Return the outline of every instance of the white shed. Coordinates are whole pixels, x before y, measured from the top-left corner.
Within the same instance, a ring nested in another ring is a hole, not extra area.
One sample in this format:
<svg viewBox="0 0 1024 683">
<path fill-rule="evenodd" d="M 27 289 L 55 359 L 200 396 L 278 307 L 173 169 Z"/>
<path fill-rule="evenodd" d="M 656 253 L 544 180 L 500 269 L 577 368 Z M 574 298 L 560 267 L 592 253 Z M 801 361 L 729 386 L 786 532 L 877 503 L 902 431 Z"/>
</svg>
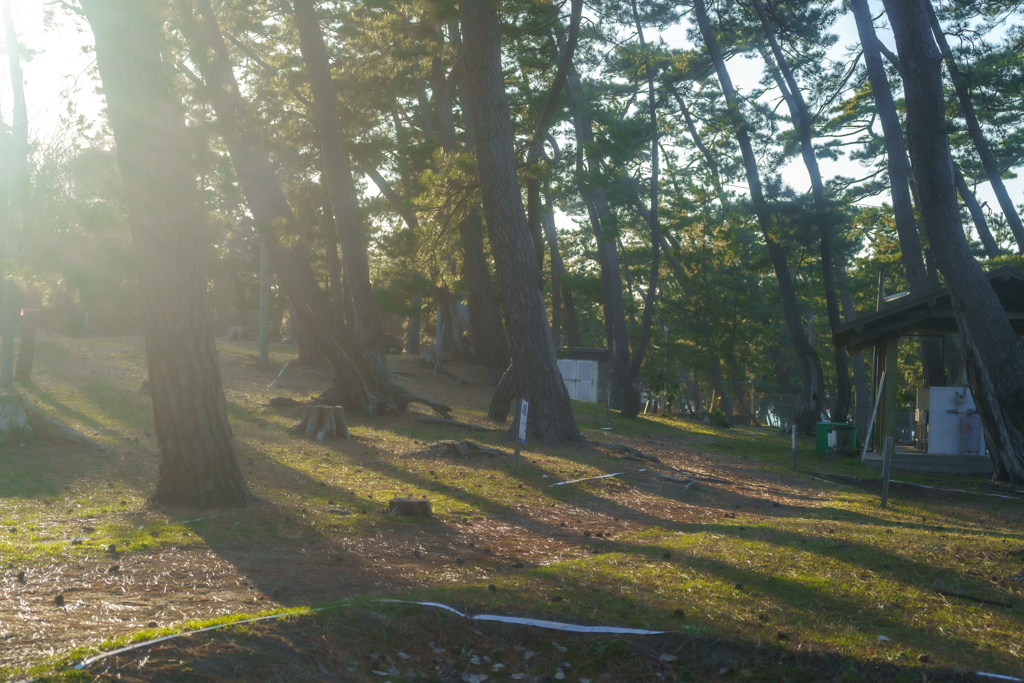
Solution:
<svg viewBox="0 0 1024 683">
<path fill-rule="evenodd" d="M 571 359 L 566 358 L 558 360 L 558 367 L 569 394 L 570 398 L 589 402 L 596 402 L 598 391 L 598 373 L 599 363 L 595 360 Z"/>
</svg>

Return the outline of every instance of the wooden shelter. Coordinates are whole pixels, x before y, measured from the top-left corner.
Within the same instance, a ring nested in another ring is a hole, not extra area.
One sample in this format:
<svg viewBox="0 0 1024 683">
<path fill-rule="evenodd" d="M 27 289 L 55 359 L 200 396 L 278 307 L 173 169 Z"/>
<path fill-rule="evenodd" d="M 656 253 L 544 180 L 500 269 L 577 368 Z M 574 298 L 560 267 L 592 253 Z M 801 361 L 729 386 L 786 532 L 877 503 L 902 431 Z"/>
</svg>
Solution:
<svg viewBox="0 0 1024 683">
<path fill-rule="evenodd" d="M 895 437 L 896 427 L 897 352 L 899 339 L 906 337 L 942 336 L 959 333 L 949 290 L 944 288 L 923 295 L 903 297 L 886 305 L 879 311 L 856 319 L 837 328 L 833 335 L 834 347 L 846 347 L 849 354 L 872 349 L 876 351 L 873 384 L 877 388 L 885 371 L 887 379 L 882 386 L 874 428 L 875 444 L 882 444 L 887 436 Z M 1024 334 L 1024 273 L 1009 267 L 1002 267 L 986 274 L 1004 309 L 1016 334 Z"/>
</svg>

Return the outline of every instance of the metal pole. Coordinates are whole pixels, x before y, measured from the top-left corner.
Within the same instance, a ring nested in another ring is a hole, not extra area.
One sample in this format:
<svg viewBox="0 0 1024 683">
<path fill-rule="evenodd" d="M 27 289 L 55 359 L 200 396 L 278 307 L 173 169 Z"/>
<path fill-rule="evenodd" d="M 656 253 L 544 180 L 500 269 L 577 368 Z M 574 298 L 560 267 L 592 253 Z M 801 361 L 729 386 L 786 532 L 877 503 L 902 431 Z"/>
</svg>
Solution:
<svg viewBox="0 0 1024 683">
<path fill-rule="evenodd" d="M 887 508 L 888 494 L 891 465 L 894 453 L 894 445 L 892 437 L 886 437 L 885 441 L 883 462 L 882 469 L 882 481 L 881 508 Z"/>
<path fill-rule="evenodd" d="M 264 365 L 269 365 L 269 326 L 270 310 L 269 254 L 266 244 L 261 241 L 260 289 L 259 333 L 260 337 L 259 352 L 259 364 Z"/>
</svg>

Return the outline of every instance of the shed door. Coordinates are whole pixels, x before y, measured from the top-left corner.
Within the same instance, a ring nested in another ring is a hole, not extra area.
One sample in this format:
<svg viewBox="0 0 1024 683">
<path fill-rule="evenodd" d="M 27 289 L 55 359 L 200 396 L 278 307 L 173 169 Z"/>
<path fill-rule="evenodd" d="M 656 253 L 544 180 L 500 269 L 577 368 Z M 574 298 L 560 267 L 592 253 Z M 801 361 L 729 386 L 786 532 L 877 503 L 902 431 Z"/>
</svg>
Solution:
<svg viewBox="0 0 1024 683">
<path fill-rule="evenodd" d="M 558 367 L 564 383 L 571 399 L 576 397 L 575 385 L 576 385 L 574 373 L 574 362 L 570 359 L 562 359 L 558 361 Z"/>
<path fill-rule="evenodd" d="M 575 398 L 586 401 L 592 402 L 591 390 L 595 380 L 594 373 L 595 365 L 594 361 L 586 361 L 582 360 L 577 362 L 577 389 Z"/>
</svg>

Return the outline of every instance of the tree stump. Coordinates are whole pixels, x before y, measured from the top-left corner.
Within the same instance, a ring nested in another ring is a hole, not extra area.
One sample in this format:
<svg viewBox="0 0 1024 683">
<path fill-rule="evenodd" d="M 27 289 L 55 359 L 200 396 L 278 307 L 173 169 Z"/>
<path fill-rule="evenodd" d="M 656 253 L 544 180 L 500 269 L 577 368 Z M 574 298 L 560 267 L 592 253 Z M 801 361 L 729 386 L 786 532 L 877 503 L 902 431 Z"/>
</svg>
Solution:
<svg viewBox="0 0 1024 683">
<path fill-rule="evenodd" d="M 20 396 L 14 395 L 0 395 L 0 444 L 9 441 L 17 441 L 30 431 L 29 424 L 29 418 Z"/>
<path fill-rule="evenodd" d="M 344 408 L 340 406 L 313 405 L 308 407 L 305 419 L 289 431 L 321 441 L 327 438 L 350 438 Z"/>
<path fill-rule="evenodd" d="M 103 450 L 103 445 L 73 430 L 62 423 L 46 416 L 35 408 L 24 395 L 16 394 L 0 395 L 0 444 L 32 436 L 46 440 L 62 440 L 91 446 Z"/>
<path fill-rule="evenodd" d="M 427 518 L 432 518 L 432 512 L 429 500 L 425 499 L 403 498 L 394 498 L 389 501 L 389 510 L 390 514 L 394 515 Z"/>
</svg>

